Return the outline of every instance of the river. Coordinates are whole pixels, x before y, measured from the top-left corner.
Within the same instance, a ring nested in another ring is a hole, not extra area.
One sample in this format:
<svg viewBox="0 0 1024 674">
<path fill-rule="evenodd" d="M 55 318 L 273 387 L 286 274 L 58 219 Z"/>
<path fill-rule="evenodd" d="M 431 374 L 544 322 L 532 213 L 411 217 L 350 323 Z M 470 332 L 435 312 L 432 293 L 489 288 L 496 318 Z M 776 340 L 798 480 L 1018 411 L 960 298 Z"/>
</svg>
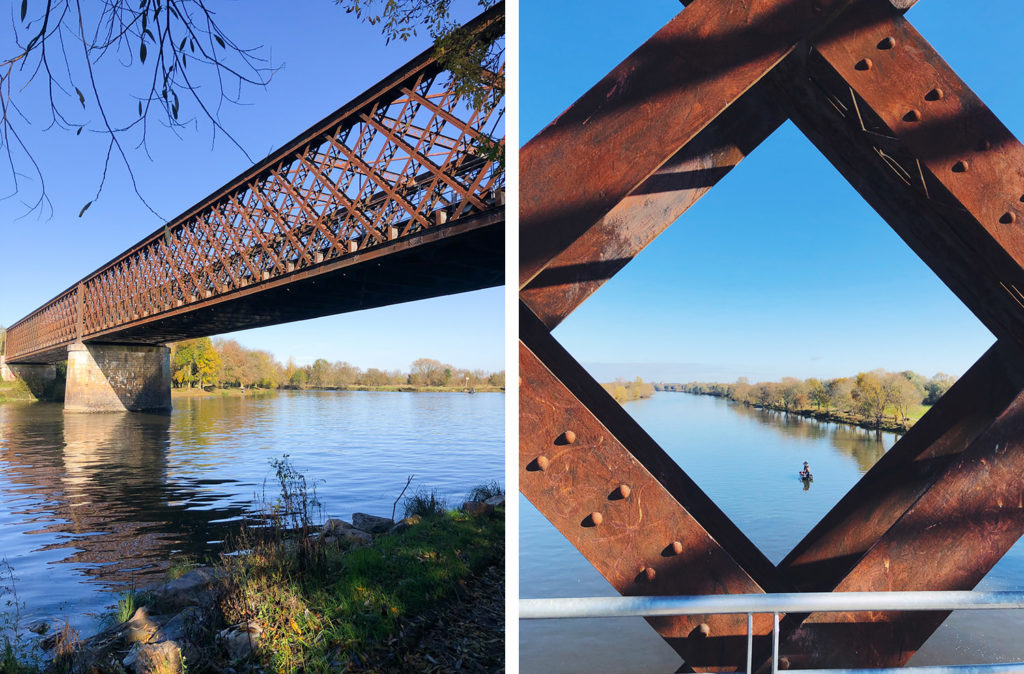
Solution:
<svg viewBox="0 0 1024 674">
<path fill-rule="evenodd" d="M 662 392 L 651 398 L 627 403 L 624 408 L 669 453 L 758 547 L 776 564 L 895 442 L 897 436 L 739 405 L 719 398 Z M 681 661 L 643 619 L 520 621 L 520 667 L 522 672 L 671 672 Z M 526 597 L 618 596 L 616 592 L 527 500 L 520 496 L 520 595 Z M 955 611 L 909 663 L 915 665 L 1024 661 L 1024 614 L 999 611 Z M 1024 544 L 1018 543 L 991 571 L 977 589 L 1024 591 Z M 804 460 L 809 462 L 816 479 L 806 488 L 796 476 Z"/>
<path fill-rule="evenodd" d="M 201 557 L 215 553 L 264 492 L 270 501 L 279 493 L 270 461 L 288 454 L 294 467 L 315 483 L 327 516 L 349 518 L 354 511 L 388 516 L 410 473 L 416 475 L 411 488 L 435 488 L 455 506 L 473 486 L 493 480 L 504 483 L 504 394 L 491 394 L 305 391 L 259 396 L 175 399 L 172 414 L 64 414 L 59 403 L 0 404 L 0 554 L 13 569 L 18 600 L 27 606 L 21 621 L 64 615 L 79 630 L 88 631 L 123 591 L 159 580 L 170 556 L 183 553 Z"/>
</svg>

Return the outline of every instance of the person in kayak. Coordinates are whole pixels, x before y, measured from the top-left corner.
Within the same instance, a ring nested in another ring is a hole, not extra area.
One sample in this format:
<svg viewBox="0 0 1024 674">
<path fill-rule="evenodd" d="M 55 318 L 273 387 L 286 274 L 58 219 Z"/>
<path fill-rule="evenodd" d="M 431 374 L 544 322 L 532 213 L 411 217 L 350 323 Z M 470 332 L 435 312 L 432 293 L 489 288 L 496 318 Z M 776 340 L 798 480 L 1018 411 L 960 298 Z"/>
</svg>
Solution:
<svg viewBox="0 0 1024 674">
<path fill-rule="evenodd" d="M 806 460 L 803 464 L 803 468 L 799 474 L 801 479 L 807 480 L 813 478 L 809 468 L 809 464 Z"/>
</svg>

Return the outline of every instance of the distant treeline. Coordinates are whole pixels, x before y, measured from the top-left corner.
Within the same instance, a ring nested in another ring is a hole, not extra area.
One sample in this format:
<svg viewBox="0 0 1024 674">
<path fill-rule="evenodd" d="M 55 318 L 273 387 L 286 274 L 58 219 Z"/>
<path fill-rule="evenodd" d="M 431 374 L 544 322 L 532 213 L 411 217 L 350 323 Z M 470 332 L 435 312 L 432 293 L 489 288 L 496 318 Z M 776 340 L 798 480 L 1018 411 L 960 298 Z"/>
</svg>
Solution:
<svg viewBox="0 0 1024 674">
<path fill-rule="evenodd" d="M 325 359 L 317 359 L 311 365 L 299 366 L 292 360 L 282 365 L 267 351 L 249 349 L 232 340 L 205 337 L 171 344 L 171 364 L 172 380 L 175 387 L 204 387 L 315 388 L 382 387 L 392 386 L 469 388 L 504 387 L 504 371 L 488 373 L 482 370 L 466 370 L 430 358 L 419 358 L 412 363 L 409 372 L 371 368 L 365 370 L 344 361 L 330 362 Z"/>
<path fill-rule="evenodd" d="M 643 382 L 641 378 L 637 377 L 634 381 L 628 382 L 620 378 L 614 382 L 608 383 L 602 383 L 601 386 L 620 403 L 628 402 L 628 401 L 651 397 L 655 393 L 655 388 L 652 384 Z"/>
<path fill-rule="evenodd" d="M 860 373 L 855 377 L 843 377 L 826 380 L 785 378 L 778 382 L 762 382 L 751 384 L 745 377 L 732 384 L 697 382 L 682 384 L 655 383 L 655 390 L 678 391 L 694 394 L 724 397 L 739 403 L 872 427 L 904 430 L 911 424 L 922 405 L 931 406 L 955 383 L 955 377 L 942 373 L 927 378 L 912 371 L 890 372 L 879 369 Z"/>
</svg>

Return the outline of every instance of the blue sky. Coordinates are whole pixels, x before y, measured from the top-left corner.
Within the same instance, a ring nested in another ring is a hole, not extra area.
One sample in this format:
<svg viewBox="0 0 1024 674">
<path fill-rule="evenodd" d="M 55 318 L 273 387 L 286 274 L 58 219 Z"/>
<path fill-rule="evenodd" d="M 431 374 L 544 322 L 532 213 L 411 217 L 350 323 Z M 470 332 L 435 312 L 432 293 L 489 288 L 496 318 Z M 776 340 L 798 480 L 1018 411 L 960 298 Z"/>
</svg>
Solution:
<svg viewBox="0 0 1024 674">
<path fill-rule="evenodd" d="M 114 162 L 103 192 L 81 219 L 79 209 L 95 196 L 106 141 L 87 131 L 78 136 L 59 130 L 45 131 L 44 108 L 35 100 L 24 99 L 25 112 L 32 124 L 25 136 L 41 166 L 53 206 L 52 217 L 26 213 L 22 199 L 35 193 L 36 184 L 26 183 L 22 194 L 0 202 L 0 324 L 9 325 L 163 224 L 133 195 L 125 170 Z M 267 89 L 250 88 L 242 91 L 243 106 L 224 106 L 221 120 L 256 161 L 382 78 L 430 44 L 426 34 L 407 43 L 386 44 L 376 28 L 358 22 L 330 0 L 290 3 L 255 0 L 223 0 L 213 3 L 225 32 L 244 47 L 266 46 L 261 53 L 279 67 Z M 249 347 L 268 349 L 280 359 L 307 363 L 318 357 L 348 361 L 361 366 L 406 369 L 417 357 L 431 357 L 463 367 L 495 370 L 504 368 L 504 301 L 501 287 L 472 293 L 226 335 Z M 139 149 L 130 154 L 141 192 L 157 212 L 169 220 L 251 165 L 251 161 L 221 135 L 214 141 L 208 125 L 182 133 L 179 139 L 162 126 L 151 127 L 149 141 L 151 160 Z M 133 74 L 114 67 L 107 73 L 134 92 L 139 90 Z M 456 2 L 457 15 L 467 20 L 480 10 L 472 0 Z M 107 105 L 135 110 L 135 98 L 109 96 Z M 0 44 L 10 44 L 9 20 L 0 20 Z M 0 174 L 0 193 L 9 194 L 12 186 L 8 173 Z M 89 120 L 96 114 L 91 99 L 82 119 Z M 12 19 L 21 3 L 8 3 Z M 182 117 L 193 112 L 183 99 Z"/>
<path fill-rule="evenodd" d="M 995 339 L 789 122 L 554 331 L 557 338 L 602 381 L 619 376 L 671 380 L 723 380 L 846 375 L 875 368 L 962 374 Z M 638 3 L 523 0 L 520 5 L 521 57 L 521 140 L 527 141 L 681 9 L 678 2 L 666 0 Z M 1024 136 L 1024 92 L 1016 85 L 1020 30 L 1024 25 L 1024 3 L 1003 0 L 969 4 L 958 0 L 920 0 L 907 17 L 1018 138 Z"/>
</svg>

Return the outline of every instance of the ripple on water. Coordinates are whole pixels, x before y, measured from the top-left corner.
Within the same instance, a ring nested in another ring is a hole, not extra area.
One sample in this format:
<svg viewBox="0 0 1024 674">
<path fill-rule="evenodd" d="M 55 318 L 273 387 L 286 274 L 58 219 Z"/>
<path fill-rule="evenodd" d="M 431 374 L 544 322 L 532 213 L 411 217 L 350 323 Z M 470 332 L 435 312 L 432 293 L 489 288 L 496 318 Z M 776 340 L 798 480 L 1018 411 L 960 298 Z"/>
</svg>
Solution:
<svg viewBox="0 0 1024 674">
<path fill-rule="evenodd" d="M 478 483 L 504 479 L 504 395 L 351 392 L 285 392 L 265 397 L 192 398 L 176 400 L 172 415 L 64 415 L 59 404 L 0 405 L 0 553 L 13 566 L 19 599 L 28 605 L 28 619 L 70 612 L 73 626 L 88 630 L 94 621 L 87 613 L 99 613 L 117 601 L 112 593 L 157 580 L 171 553 L 202 555 L 214 552 L 250 511 L 255 495 L 278 493 L 270 460 L 288 453 L 294 466 L 314 482 L 329 515 L 347 517 L 357 511 L 387 515 L 408 474 L 416 474 L 414 484 L 435 487 L 454 503 Z"/>
</svg>

